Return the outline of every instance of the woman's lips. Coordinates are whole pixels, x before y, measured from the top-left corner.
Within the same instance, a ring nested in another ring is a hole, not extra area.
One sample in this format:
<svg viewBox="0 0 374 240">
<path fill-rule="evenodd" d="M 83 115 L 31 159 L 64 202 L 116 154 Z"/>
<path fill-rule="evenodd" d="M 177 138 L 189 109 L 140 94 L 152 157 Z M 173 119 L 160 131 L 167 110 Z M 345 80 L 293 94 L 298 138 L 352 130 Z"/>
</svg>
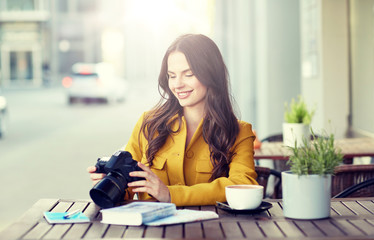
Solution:
<svg viewBox="0 0 374 240">
<path fill-rule="evenodd" d="M 191 95 L 192 91 L 193 90 L 189 91 L 177 92 L 177 95 L 179 99 L 183 99 L 187 98 Z"/>
</svg>

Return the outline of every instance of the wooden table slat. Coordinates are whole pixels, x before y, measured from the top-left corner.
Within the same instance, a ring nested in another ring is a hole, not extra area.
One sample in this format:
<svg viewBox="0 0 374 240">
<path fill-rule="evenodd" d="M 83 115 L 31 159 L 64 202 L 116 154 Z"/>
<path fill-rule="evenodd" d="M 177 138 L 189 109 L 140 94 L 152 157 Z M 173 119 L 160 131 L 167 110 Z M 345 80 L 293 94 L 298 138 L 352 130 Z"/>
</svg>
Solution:
<svg viewBox="0 0 374 240">
<path fill-rule="evenodd" d="M 124 238 L 142 238 L 143 236 L 145 227 L 141 226 L 129 226 L 126 230 L 124 234 Z"/>
<path fill-rule="evenodd" d="M 7 228 L 1 232 L 0 233 L 0 240 L 20 239 L 21 237 L 22 236 L 30 230 L 34 228 L 38 223 L 36 222 L 16 222 L 12 224 Z"/>
<path fill-rule="evenodd" d="M 204 236 L 203 227 L 201 222 L 194 222 L 190 223 L 186 223 L 185 226 L 185 238 L 189 239 L 194 238 L 203 238 Z"/>
<path fill-rule="evenodd" d="M 333 224 L 348 236 L 362 236 L 363 234 L 363 232 L 352 224 L 346 220 L 344 219 L 333 219 L 335 220 L 331 220 L 332 224 Z"/>
<path fill-rule="evenodd" d="M 24 239 L 41 239 L 44 235 L 48 233 L 48 232 L 52 227 L 53 226 L 45 222 L 41 222 L 38 224 L 27 233 L 23 238 Z"/>
<path fill-rule="evenodd" d="M 77 202 L 75 203 L 70 207 L 68 211 L 71 212 L 77 210 L 79 210 L 83 211 L 88 207 L 89 203 L 87 202 Z"/>
<path fill-rule="evenodd" d="M 147 226 L 145 230 L 145 234 L 144 237 L 147 238 L 162 238 L 164 234 L 164 227 L 160 226 Z"/>
<path fill-rule="evenodd" d="M 110 225 L 106 232 L 104 236 L 104 238 L 121 238 L 123 236 L 124 232 L 125 231 L 127 227 L 126 226 L 118 225 Z"/>
<path fill-rule="evenodd" d="M 311 237 L 316 238 L 325 236 L 325 234 L 317 228 L 316 227 L 312 222 L 308 221 L 299 220 L 295 220 L 294 222 L 298 227 L 307 237 Z"/>
<path fill-rule="evenodd" d="M 57 205 L 52 209 L 51 208 L 51 212 L 64 212 L 68 211 L 68 210 L 73 204 L 73 202 L 61 202 L 59 201 Z"/>
<path fill-rule="evenodd" d="M 358 202 L 352 201 L 343 201 L 341 202 L 357 215 L 372 215 L 372 213 L 366 209 L 361 206 Z"/>
<path fill-rule="evenodd" d="M 374 219 L 364 219 L 367 221 L 374 226 Z"/>
<path fill-rule="evenodd" d="M 373 215 L 374 215 L 374 202 L 369 200 L 358 200 L 357 202 L 362 206 Z"/>
<path fill-rule="evenodd" d="M 334 207 L 334 205 L 332 202 L 331 204 L 330 217 L 342 216 L 341 215 Z M 339 204 L 341 204 L 340 202 Z M 341 205 L 340 207 L 342 207 Z"/>
<path fill-rule="evenodd" d="M 285 237 L 284 235 L 275 223 L 274 221 L 257 221 L 258 226 L 262 229 L 262 231 L 267 237 L 274 238 Z"/>
<path fill-rule="evenodd" d="M 43 237 L 45 239 L 61 239 L 69 230 L 72 226 L 72 224 L 61 224 L 57 225 L 58 224 L 54 225 L 53 226 Z"/>
<path fill-rule="evenodd" d="M 201 206 L 201 211 L 210 211 L 217 212 L 217 210 L 215 206 Z"/>
<path fill-rule="evenodd" d="M 223 233 L 219 222 L 217 221 L 204 221 L 206 222 L 202 222 L 203 226 L 203 230 L 206 238 L 207 236 L 207 234 L 209 234 L 209 238 L 213 239 L 224 238 L 224 234 Z"/>
<path fill-rule="evenodd" d="M 17 222 L 29 222 L 35 220 L 35 221 L 39 220 L 42 212 L 47 211 L 48 211 L 54 206 L 58 203 L 58 199 L 41 199 L 35 203 Z"/>
<path fill-rule="evenodd" d="M 361 230 L 361 231 L 367 235 L 369 235 L 373 236 L 374 234 L 374 226 L 367 221 L 362 219 L 355 219 L 351 220 L 347 220 L 357 228 Z"/>
<path fill-rule="evenodd" d="M 237 222 L 222 222 L 221 224 L 224 234 L 226 237 L 227 238 L 242 238 L 244 237 L 242 233 L 241 229 Z"/>
<path fill-rule="evenodd" d="M 72 224 L 50 224 L 41 216 L 39 220 L 40 223 L 44 223 L 38 226 L 25 236 L 26 240 L 28 238 L 33 238 L 33 235 L 37 234 L 36 231 L 40 231 L 40 226 L 44 226 L 44 224 L 48 224 L 50 225 L 48 232 L 47 231 L 43 237 L 43 238 L 48 239 L 60 239 L 69 231 L 72 226 Z M 77 209 L 82 209 L 82 210 L 86 207 L 87 203 L 85 203 L 79 202 L 75 203 L 72 201 L 61 201 L 63 202 L 58 201 L 51 209 L 48 209 L 52 212 L 60 212 L 73 211 Z"/>
<path fill-rule="evenodd" d="M 63 239 L 78 239 L 82 238 L 91 226 L 93 224 L 89 223 L 81 223 L 77 224 L 73 224 L 69 230 L 68 233 L 67 231 L 63 237 Z"/>
<path fill-rule="evenodd" d="M 270 212 L 271 217 L 281 217 L 285 216 L 283 214 L 283 210 L 280 204 L 276 202 L 271 202 L 272 204 L 272 208 L 268 209 L 269 214 Z"/>
<path fill-rule="evenodd" d="M 276 223 L 286 237 L 291 237 L 300 238 L 305 237 L 305 235 L 292 221 L 278 220 L 277 219 Z"/>
<path fill-rule="evenodd" d="M 346 207 L 347 206 L 342 203 L 343 202 L 338 201 L 336 202 L 331 202 L 331 206 L 340 217 L 342 215 L 347 216 L 355 216 L 356 214 L 350 209 Z"/>
<path fill-rule="evenodd" d="M 100 220 L 95 217 L 99 214 L 100 208 L 98 206 L 91 202 L 84 211 L 84 214 L 89 218 L 92 220 Z"/>
<path fill-rule="evenodd" d="M 329 219 L 324 219 L 322 220 L 317 220 L 313 221 L 316 226 L 323 231 L 323 232 L 326 236 L 337 237 L 341 237 L 345 235 L 344 232 L 343 232 L 334 225 L 331 223 Z"/>
<path fill-rule="evenodd" d="M 262 233 L 262 232 L 260 228 L 258 227 L 256 222 L 254 221 L 243 221 L 245 222 L 240 222 L 239 224 L 246 238 L 262 238 L 266 236 Z"/>
<path fill-rule="evenodd" d="M 103 224 L 97 221 L 94 221 L 91 226 L 84 235 L 83 239 L 84 238 L 89 239 L 96 238 L 100 238 L 105 235 L 107 228 L 108 230 L 109 225 L 107 224 Z"/>
<path fill-rule="evenodd" d="M 24 234 L 23 239 L 38 239 L 42 237 L 48 233 L 51 229 L 53 225 L 48 224 L 44 219 L 43 216 L 43 212 L 53 210 L 59 203 L 57 199 L 42 199 L 35 203 L 33 207 L 29 210 L 20 218 L 19 222 L 29 221 L 32 223 L 33 227 L 28 229 L 25 230 L 27 230 Z M 69 204 L 62 204 L 61 206 L 65 205 L 66 206 Z M 38 222 L 37 224 L 35 223 Z"/>
<path fill-rule="evenodd" d="M 171 225 L 166 228 L 165 229 L 165 236 L 163 237 L 168 238 L 172 238 L 177 236 L 181 236 L 182 238 L 183 234 L 183 224 L 178 224 L 180 225 Z"/>
</svg>

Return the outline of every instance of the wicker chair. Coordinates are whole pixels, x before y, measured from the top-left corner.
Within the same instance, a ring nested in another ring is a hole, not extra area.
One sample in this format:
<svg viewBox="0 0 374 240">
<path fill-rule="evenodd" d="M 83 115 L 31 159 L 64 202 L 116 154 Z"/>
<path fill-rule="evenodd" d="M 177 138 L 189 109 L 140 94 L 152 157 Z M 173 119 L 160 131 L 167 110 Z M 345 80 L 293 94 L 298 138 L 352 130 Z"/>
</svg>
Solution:
<svg viewBox="0 0 374 240">
<path fill-rule="evenodd" d="M 268 182 L 269 177 L 272 175 L 276 178 L 276 182 L 274 192 L 272 196 L 272 198 L 280 198 L 282 197 L 281 192 L 281 182 L 281 173 L 277 171 L 266 167 L 256 166 L 255 165 L 255 170 L 257 174 L 257 178 L 256 181 L 261 185 L 264 187 L 264 198 L 266 197 L 266 193 Z"/>
<path fill-rule="evenodd" d="M 283 140 L 283 134 L 281 133 L 279 134 L 275 134 L 267 137 L 261 140 L 261 142 L 282 142 Z"/>
<path fill-rule="evenodd" d="M 271 135 L 261 140 L 261 142 L 282 142 L 283 140 L 283 135 L 282 133 L 278 133 L 278 134 Z M 310 138 L 312 141 L 315 137 L 316 138 L 322 137 L 320 136 L 316 134 L 315 134 L 313 138 L 313 135 L 310 136 Z"/>
<path fill-rule="evenodd" d="M 357 184 L 350 187 L 344 190 L 333 197 L 334 198 L 341 198 L 350 197 L 355 193 L 361 190 L 362 189 L 368 188 L 373 186 L 374 184 L 374 178 L 370 179 L 369 179 Z"/>
<path fill-rule="evenodd" d="M 257 166 L 255 166 L 255 170 L 257 174 L 257 177 L 256 182 L 257 180 L 258 184 L 263 186 L 264 188 L 264 197 L 265 197 L 268 181 L 270 174 L 270 168 L 263 167 Z"/>
<path fill-rule="evenodd" d="M 335 168 L 335 174 L 332 179 L 332 196 L 335 196 L 348 188 L 360 183 L 374 178 L 374 164 L 360 165 L 354 165 L 348 164 L 350 165 L 341 165 Z M 374 197 L 374 185 L 367 185 L 367 186 L 351 193 L 349 197 Z"/>
</svg>

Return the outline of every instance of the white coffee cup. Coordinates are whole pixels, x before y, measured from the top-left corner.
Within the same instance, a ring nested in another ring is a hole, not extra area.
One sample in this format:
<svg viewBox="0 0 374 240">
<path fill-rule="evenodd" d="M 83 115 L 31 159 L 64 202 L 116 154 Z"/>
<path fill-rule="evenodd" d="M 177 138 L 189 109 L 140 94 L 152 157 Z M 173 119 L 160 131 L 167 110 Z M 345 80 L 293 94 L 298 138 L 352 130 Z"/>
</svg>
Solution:
<svg viewBox="0 0 374 240">
<path fill-rule="evenodd" d="M 253 209 L 254 209 L 260 206 L 263 199 L 263 193 L 264 189 L 263 186 L 259 185 L 230 185 L 225 188 L 226 199 L 231 208 L 238 210 Z"/>
</svg>

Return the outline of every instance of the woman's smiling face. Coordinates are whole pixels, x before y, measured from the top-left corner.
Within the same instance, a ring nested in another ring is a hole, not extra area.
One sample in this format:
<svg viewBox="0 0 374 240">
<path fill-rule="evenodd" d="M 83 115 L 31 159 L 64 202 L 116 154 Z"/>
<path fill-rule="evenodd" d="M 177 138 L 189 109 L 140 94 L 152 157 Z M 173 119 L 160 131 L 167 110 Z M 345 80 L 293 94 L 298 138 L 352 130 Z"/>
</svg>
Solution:
<svg viewBox="0 0 374 240">
<path fill-rule="evenodd" d="M 184 54 L 181 52 L 176 51 L 171 53 L 168 58 L 167 64 L 168 66 L 168 84 L 170 89 L 174 95 L 178 100 L 180 105 L 184 108 L 199 107 L 204 107 L 205 101 L 204 101 L 207 91 L 207 87 L 202 84 L 196 77 L 190 68 L 190 67 Z"/>
</svg>

